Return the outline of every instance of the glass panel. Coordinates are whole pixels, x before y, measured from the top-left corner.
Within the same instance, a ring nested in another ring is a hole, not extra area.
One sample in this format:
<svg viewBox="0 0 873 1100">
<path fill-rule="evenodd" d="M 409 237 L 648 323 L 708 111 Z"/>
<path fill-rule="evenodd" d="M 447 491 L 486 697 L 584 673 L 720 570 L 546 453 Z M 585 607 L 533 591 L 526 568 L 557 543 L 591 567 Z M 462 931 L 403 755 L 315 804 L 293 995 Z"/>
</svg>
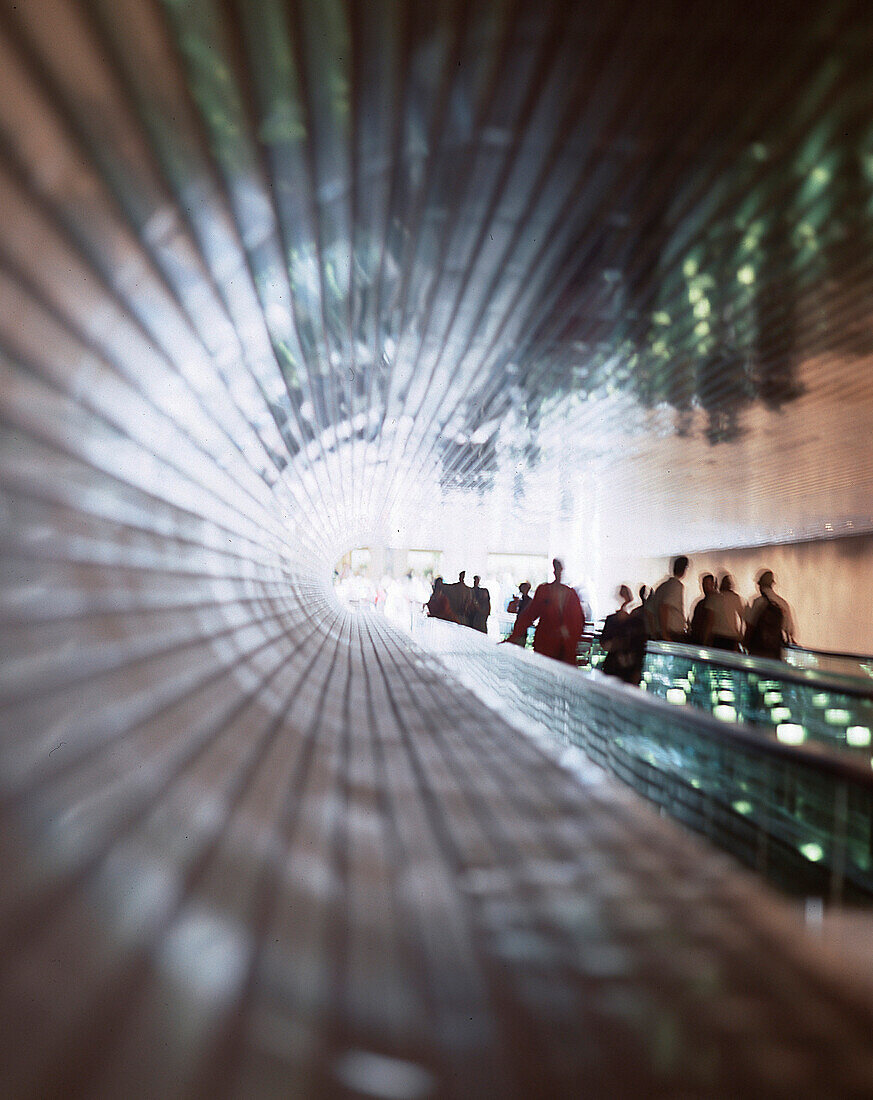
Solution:
<svg viewBox="0 0 873 1100">
<path fill-rule="evenodd" d="M 691 647 L 655 645 L 647 660 L 646 692 L 609 680 L 596 672 L 575 670 L 512 646 L 496 646 L 467 630 L 435 620 L 423 619 L 414 622 L 415 639 L 438 653 L 450 669 L 512 721 L 556 746 L 571 744 L 687 826 L 702 833 L 787 892 L 860 902 L 872 901 L 873 778 L 869 747 L 847 748 L 842 755 L 824 752 L 816 740 L 838 745 L 852 727 L 871 720 L 871 700 L 836 691 L 827 692 L 815 681 L 776 679 L 767 662 L 735 657 L 736 667 L 723 667 L 689 651 Z M 756 718 L 773 725 L 773 711 L 785 707 L 798 722 L 780 721 L 771 733 L 749 723 Z M 809 735 L 796 741 L 778 735 L 778 728 L 797 724 Z M 717 706 L 730 706 L 738 713 L 730 723 L 715 716 Z M 827 711 L 846 710 L 850 715 L 829 723 Z M 812 701 L 812 691 L 828 698 Z M 717 701 L 731 692 L 733 700 Z"/>
</svg>

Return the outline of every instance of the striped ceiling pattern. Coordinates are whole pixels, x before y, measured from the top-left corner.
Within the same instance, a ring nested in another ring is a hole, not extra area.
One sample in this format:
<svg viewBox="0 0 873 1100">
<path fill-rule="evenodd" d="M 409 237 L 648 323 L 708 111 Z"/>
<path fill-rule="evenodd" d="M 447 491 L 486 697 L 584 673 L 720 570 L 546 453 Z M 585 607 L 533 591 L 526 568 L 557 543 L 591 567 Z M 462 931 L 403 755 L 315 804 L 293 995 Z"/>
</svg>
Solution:
<svg viewBox="0 0 873 1100">
<path fill-rule="evenodd" d="M 409 651 L 387 625 L 343 615 L 325 585 L 343 551 L 434 512 L 443 500 L 492 501 L 495 523 L 593 523 L 649 552 L 873 528 L 873 23 L 866 3 L 487 0 L 0 0 L 0 867 L 0 1013 L 5 1041 L 0 1075 L 7 1095 L 126 1094 L 132 1073 L 151 1067 L 152 1095 L 229 1091 L 285 1095 L 289 1065 L 313 1095 L 349 1080 L 369 1095 L 429 1095 L 454 1065 L 528 1096 L 517 1040 L 535 1034 L 553 1082 L 576 1094 L 594 1055 L 575 1030 L 582 1013 L 602 1027 L 600 1082 L 638 1073 L 624 1029 L 647 1026 L 665 990 L 684 989 L 690 1073 L 718 1064 L 724 1092 L 758 1091 L 765 1067 L 732 1061 L 736 1007 L 779 988 L 778 1027 L 791 1027 L 795 985 L 737 969 L 733 886 L 715 901 L 708 864 L 688 906 L 693 854 L 603 798 L 601 808 L 482 706 Z M 641 954 L 631 1001 L 624 971 L 595 999 L 578 960 L 601 960 L 572 920 L 562 888 L 579 852 L 599 852 L 578 880 L 586 892 L 610 858 L 652 842 L 634 883 L 626 867 L 602 913 L 653 893 L 635 928 L 674 930 L 694 914 L 737 985 L 734 999 L 701 1023 L 698 932 L 651 968 Z M 494 959 L 486 930 L 506 920 L 507 944 L 546 946 Z M 470 882 L 502 883 L 498 896 L 471 901 Z M 390 1033 L 393 1055 L 380 1061 L 367 1045 Z M 666 1087 L 660 1068 L 625 1091 Z M 502 767 L 482 769 L 483 731 Z M 759 959 L 772 963 L 769 933 L 759 932 Z M 682 903 L 675 915 L 664 901 L 669 879 Z M 778 1066 L 804 1065 L 780 1045 Z"/>
<path fill-rule="evenodd" d="M 497 493 L 504 514 L 557 505 L 541 479 L 554 465 L 607 530 L 643 507 L 653 518 L 649 549 L 667 549 L 656 517 L 669 513 L 671 532 L 694 525 L 694 544 L 796 537 L 869 522 L 872 323 L 868 306 L 873 236 L 873 23 L 862 4 L 772 4 L 749 20 L 747 4 L 605 4 L 364 0 L 214 0 L 34 0 L 3 4 L 0 19 L 0 336 L 7 421 L 26 437 L 14 460 L 75 497 L 69 475 L 39 471 L 49 452 L 119 476 L 160 481 L 162 494 L 217 492 L 232 511 L 267 508 L 278 538 L 329 558 L 448 492 Z"/>
</svg>

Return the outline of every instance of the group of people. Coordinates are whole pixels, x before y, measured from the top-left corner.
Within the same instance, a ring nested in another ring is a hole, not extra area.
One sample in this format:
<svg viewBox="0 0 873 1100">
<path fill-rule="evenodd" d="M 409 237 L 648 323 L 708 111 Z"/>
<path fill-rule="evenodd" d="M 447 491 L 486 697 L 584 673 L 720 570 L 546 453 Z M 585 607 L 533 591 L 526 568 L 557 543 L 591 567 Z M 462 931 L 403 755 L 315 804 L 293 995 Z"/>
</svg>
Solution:
<svg viewBox="0 0 873 1100">
<path fill-rule="evenodd" d="M 701 577 L 702 594 L 694 605 L 690 618 L 686 616 L 684 579 L 690 564 L 685 555 L 673 559 L 671 575 L 654 588 L 640 587 L 637 605 L 627 584 L 619 588 L 620 608 L 605 619 L 599 640 L 606 653 L 602 671 L 631 683 L 640 683 L 647 641 L 654 640 L 682 642 L 781 660 L 784 644 L 794 641 L 794 619 L 788 603 L 774 591 L 775 577 L 771 570 L 762 570 L 757 580 L 759 594 L 747 605 L 735 591 L 730 574 L 724 573 L 719 580 L 709 572 Z M 579 643 L 585 624 L 585 615 L 577 591 L 562 582 L 563 564 L 559 559 L 553 559 L 554 581 L 539 585 L 531 598 L 529 583 L 523 582 L 507 609 L 517 615 L 507 642 L 524 646 L 529 628 L 536 622 L 533 649 L 540 654 L 575 665 Z M 436 578 L 426 607 L 430 616 L 465 625 L 485 633 L 491 609 L 489 590 L 480 587 L 480 577 L 475 575 L 472 587 L 466 585 L 464 570 L 453 585 Z"/>
<path fill-rule="evenodd" d="M 505 641 L 522 646 L 526 643 L 528 628 L 537 622 L 533 645 L 535 652 L 575 665 L 578 645 L 585 619 L 579 596 L 573 588 L 562 583 L 563 563 L 556 558 L 553 562 L 554 580 L 538 586 L 534 595 L 530 596 L 531 585 L 524 581 L 519 587 L 519 595 L 509 602 L 508 611 L 517 613 L 513 628 Z M 487 621 L 491 608 L 488 590 L 479 586 L 480 577 L 476 576 L 472 588 L 465 584 L 465 572 L 461 572 L 456 583 L 447 585 L 440 576 L 435 579 L 431 596 L 426 606 L 429 616 L 467 625 L 483 632 L 487 632 Z"/>
<path fill-rule="evenodd" d="M 487 633 L 487 623 L 491 610 L 489 590 L 480 586 L 480 576 L 474 576 L 472 588 L 465 584 L 466 571 L 460 571 L 457 582 L 447 585 L 440 576 L 435 578 L 430 598 L 425 606 L 430 617 L 437 618 L 467 626 L 483 633 Z"/>
<path fill-rule="evenodd" d="M 690 560 L 684 555 L 673 559 L 671 575 L 652 590 L 641 587 L 639 604 L 632 608 L 633 596 L 626 584 L 619 589 L 620 608 L 605 620 L 599 641 L 606 652 L 603 671 L 631 683 L 639 683 L 647 640 L 684 642 L 737 652 L 742 648 L 752 656 L 782 659 L 784 644 L 795 641 L 793 615 L 787 602 L 774 591 L 775 579 L 772 570 L 762 570 L 757 579 L 759 594 L 747 606 L 735 590 L 730 574 L 724 573 L 719 580 L 709 572 L 701 577 L 702 596 L 695 603 L 690 618 L 686 618 L 684 580 Z"/>
</svg>

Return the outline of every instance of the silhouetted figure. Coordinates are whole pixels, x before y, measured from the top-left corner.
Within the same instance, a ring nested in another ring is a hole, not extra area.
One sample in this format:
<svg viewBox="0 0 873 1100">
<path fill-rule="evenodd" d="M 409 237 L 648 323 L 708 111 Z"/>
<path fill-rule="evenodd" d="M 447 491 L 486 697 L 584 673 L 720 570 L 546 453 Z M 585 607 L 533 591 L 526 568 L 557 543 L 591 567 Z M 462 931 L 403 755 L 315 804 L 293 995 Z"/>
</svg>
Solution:
<svg viewBox="0 0 873 1100">
<path fill-rule="evenodd" d="M 480 576 L 474 576 L 473 586 L 471 590 L 470 601 L 470 612 L 469 625 L 480 632 L 487 633 L 487 622 L 491 608 L 489 590 L 480 587 Z"/>
<path fill-rule="evenodd" d="M 626 681 L 638 685 L 642 677 L 642 672 L 648 638 L 646 611 L 647 600 L 653 593 L 643 584 L 639 590 L 640 604 L 629 612 L 627 626 L 627 649 L 632 658 L 632 662 L 627 669 Z"/>
<path fill-rule="evenodd" d="M 712 627 L 712 636 L 709 644 L 714 648 L 735 652 L 739 651 L 743 632 L 745 609 L 742 599 L 734 590 L 732 577 L 727 573 L 722 576 L 718 592 L 713 595 L 713 605 L 714 617 Z"/>
<path fill-rule="evenodd" d="M 527 629 L 534 621 L 539 620 L 534 637 L 534 649 L 537 653 L 571 664 L 576 665 L 577 648 L 583 625 L 583 614 L 578 595 L 572 588 L 561 583 L 563 564 L 558 558 L 553 560 L 555 581 L 538 586 L 532 601 L 518 616 L 509 641 L 523 644 Z"/>
<path fill-rule="evenodd" d="M 686 641 L 686 625 L 684 605 L 684 585 L 682 580 L 689 566 L 689 560 L 685 555 L 674 558 L 672 575 L 661 583 L 647 602 L 650 619 L 650 630 L 654 631 L 652 637 L 667 641 Z"/>
<path fill-rule="evenodd" d="M 452 622 L 457 622 L 445 590 L 442 577 L 437 577 L 434 581 L 432 593 L 426 605 L 429 617 L 436 618 Z"/>
<path fill-rule="evenodd" d="M 794 625 L 791 610 L 787 602 L 773 591 L 775 581 L 774 574 L 769 570 L 764 570 L 759 575 L 757 582 L 761 594 L 753 601 L 748 610 L 745 637 L 745 647 L 750 655 L 780 660 L 783 656 L 783 647 L 785 643 L 794 641 Z"/>
<path fill-rule="evenodd" d="M 451 606 L 452 612 L 457 622 L 468 626 L 469 619 L 470 599 L 471 589 L 465 583 L 465 570 L 459 573 L 458 581 L 453 584 L 444 585 L 445 592 Z"/>
<path fill-rule="evenodd" d="M 717 594 L 716 578 L 711 574 L 707 573 L 701 578 L 702 596 L 695 604 L 689 626 L 688 640 L 696 645 L 709 646 L 711 641 L 715 616 L 714 599 Z"/>
<path fill-rule="evenodd" d="M 641 668 L 640 637 L 635 635 L 642 635 L 642 645 L 644 649 L 645 641 L 641 617 L 634 617 L 627 609 L 633 598 L 631 591 L 628 586 L 622 585 L 619 590 L 620 606 L 618 610 L 606 618 L 600 637 L 600 644 L 607 654 L 601 670 L 605 673 L 630 683 L 639 683 L 639 675 L 637 665 Z"/>
<path fill-rule="evenodd" d="M 527 607 L 532 601 L 530 594 L 531 583 L 524 581 L 519 586 L 519 594 L 509 601 L 507 607 L 507 611 L 516 614 L 516 625 L 519 616 Z M 522 646 L 526 645 L 527 634 L 526 630 L 516 638 L 514 629 L 507 640 Z"/>
<path fill-rule="evenodd" d="M 530 590 L 531 586 L 530 583 L 525 581 L 519 585 L 519 594 L 510 600 L 507 606 L 508 612 L 517 614 L 524 610 L 531 601 Z"/>
</svg>

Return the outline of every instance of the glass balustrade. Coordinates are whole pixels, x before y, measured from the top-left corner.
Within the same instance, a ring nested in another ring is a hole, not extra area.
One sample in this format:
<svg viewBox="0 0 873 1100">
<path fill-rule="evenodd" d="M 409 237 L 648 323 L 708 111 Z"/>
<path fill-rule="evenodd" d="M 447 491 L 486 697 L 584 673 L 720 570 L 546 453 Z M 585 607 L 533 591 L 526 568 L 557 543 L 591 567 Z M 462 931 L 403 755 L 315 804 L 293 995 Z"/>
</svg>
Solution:
<svg viewBox="0 0 873 1100">
<path fill-rule="evenodd" d="M 834 671 L 827 671 L 684 644 L 652 642 L 647 647 L 641 687 L 676 706 L 688 705 L 706 711 L 722 722 L 747 724 L 787 745 L 814 744 L 851 755 L 869 766 L 873 761 L 873 681 Z"/>
<path fill-rule="evenodd" d="M 803 673 L 798 681 L 779 674 L 779 664 L 729 655 L 733 664 L 720 665 L 679 646 L 655 645 L 648 661 L 645 693 L 595 672 L 575 670 L 513 646 L 498 646 L 466 629 L 427 619 L 415 624 L 416 640 L 439 654 L 448 668 L 515 722 L 559 744 L 573 745 L 681 822 L 706 836 L 788 892 L 862 902 L 873 902 L 873 779 L 869 746 L 849 744 L 871 725 L 870 700 L 851 692 L 842 684 L 824 689 L 819 673 Z M 770 728 L 751 725 L 756 716 Z M 847 752 L 828 751 L 842 744 Z"/>
</svg>

